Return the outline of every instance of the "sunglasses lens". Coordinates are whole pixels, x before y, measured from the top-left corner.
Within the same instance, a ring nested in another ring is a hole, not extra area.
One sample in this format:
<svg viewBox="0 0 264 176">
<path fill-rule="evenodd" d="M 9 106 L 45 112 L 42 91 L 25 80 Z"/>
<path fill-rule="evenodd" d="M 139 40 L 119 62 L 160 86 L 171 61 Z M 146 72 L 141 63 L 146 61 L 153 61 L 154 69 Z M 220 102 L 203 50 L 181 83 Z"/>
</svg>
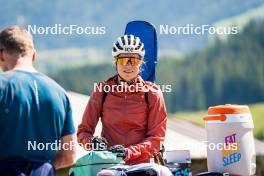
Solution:
<svg viewBox="0 0 264 176">
<path fill-rule="evenodd" d="M 126 66 L 124 65 L 127 65 L 129 61 L 133 67 L 134 66 L 135 66 L 140 64 L 141 62 L 141 60 L 137 58 L 131 58 L 133 57 L 129 58 L 118 58 L 116 59 L 116 63 Z"/>
<path fill-rule="evenodd" d="M 117 57 L 116 62 L 121 65 L 126 65 L 129 59 L 130 58 L 118 58 Z"/>
<path fill-rule="evenodd" d="M 132 66 L 139 65 L 141 62 L 142 61 L 136 58 L 132 58 L 131 61 Z"/>
</svg>

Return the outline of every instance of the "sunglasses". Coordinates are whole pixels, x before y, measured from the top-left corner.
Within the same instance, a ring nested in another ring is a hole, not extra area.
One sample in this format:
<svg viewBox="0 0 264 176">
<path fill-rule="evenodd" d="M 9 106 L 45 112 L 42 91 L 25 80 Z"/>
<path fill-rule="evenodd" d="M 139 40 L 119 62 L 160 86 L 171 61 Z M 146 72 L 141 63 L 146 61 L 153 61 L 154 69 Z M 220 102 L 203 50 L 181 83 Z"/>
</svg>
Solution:
<svg viewBox="0 0 264 176">
<path fill-rule="evenodd" d="M 116 58 L 115 61 L 117 63 L 124 66 L 128 64 L 129 62 L 132 66 L 136 66 L 140 64 L 141 64 L 142 60 L 141 62 L 141 59 L 133 57 L 125 57 L 123 58 L 119 57 L 121 58 Z"/>
</svg>

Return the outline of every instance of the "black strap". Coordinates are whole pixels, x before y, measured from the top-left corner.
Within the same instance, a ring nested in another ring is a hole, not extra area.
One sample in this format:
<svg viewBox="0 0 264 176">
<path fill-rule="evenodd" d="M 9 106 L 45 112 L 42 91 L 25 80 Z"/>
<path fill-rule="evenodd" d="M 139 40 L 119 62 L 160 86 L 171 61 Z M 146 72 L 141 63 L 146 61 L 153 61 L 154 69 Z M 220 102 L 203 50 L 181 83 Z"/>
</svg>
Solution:
<svg viewBox="0 0 264 176">
<path fill-rule="evenodd" d="M 102 100 L 102 107 L 103 107 L 107 94 L 107 92 L 103 91 Z"/>
<path fill-rule="evenodd" d="M 107 93 L 107 91 L 106 93 L 103 89 L 102 100 L 102 104 L 101 102 L 102 106 L 100 116 L 102 119 L 103 106 L 106 99 Z"/>
<path fill-rule="evenodd" d="M 148 100 L 148 92 L 144 92 L 145 101 L 148 106 L 149 101 Z"/>
</svg>

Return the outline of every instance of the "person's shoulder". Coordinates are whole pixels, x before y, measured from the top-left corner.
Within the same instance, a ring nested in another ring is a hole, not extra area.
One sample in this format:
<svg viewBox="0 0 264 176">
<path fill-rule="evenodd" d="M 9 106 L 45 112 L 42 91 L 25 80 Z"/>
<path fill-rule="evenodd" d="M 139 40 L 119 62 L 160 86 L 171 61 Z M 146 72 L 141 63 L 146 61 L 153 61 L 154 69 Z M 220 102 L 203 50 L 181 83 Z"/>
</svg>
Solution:
<svg viewBox="0 0 264 176">
<path fill-rule="evenodd" d="M 7 80 L 14 76 L 16 72 L 12 70 L 11 70 L 9 71 L 8 71 L 0 73 L 0 79 L 3 80 Z"/>
<path fill-rule="evenodd" d="M 11 78 L 14 78 L 15 72 L 13 71 L 9 71 L 1 73 L 0 74 L 0 90 L 1 90 L 9 83 L 11 83 L 9 82 L 13 79 Z"/>
<path fill-rule="evenodd" d="M 146 81 L 144 81 L 146 91 L 147 91 L 149 97 L 156 98 L 164 97 L 163 96 L 163 94 L 160 88 L 160 86 L 152 82 Z"/>
<path fill-rule="evenodd" d="M 5 83 L 6 85 L 7 80 L 3 74 L 2 72 L 0 75 L 0 93 L 5 87 Z"/>
<path fill-rule="evenodd" d="M 161 91 L 160 87 L 156 84 L 152 82 L 144 80 L 140 77 L 139 78 L 139 82 L 142 82 L 145 87 L 145 90 L 146 88 L 149 92 L 154 93 L 159 93 Z"/>
<path fill-rule="evenodd" d="M 148 81 L 145 81 L 145 83 L 150 89 L 150 91 L 156 92 L 160 91 L 160 87 L 156 84 L 152 82 Z"/>
<path fill-rule="evenodd" d="M 111 91 L 113 87 L 111 86 L 117 84 L 117 81 L 118 77 L 119 76 L 115 75 L 113 76 L 112 76 L 107 79 L 106 80 L 95 83 L 90 99 L 91 101 L 91 98 L 96 98 L 101 97 L 105 95 L 107 95 L 107 93 L 111 92 Z"/>
<path fill-rule="evenodd" d="M 54 91 L 58 91 L 62 93 L 66 94 L 66 92 L 64 88 L 54 80 L 48 76 L 43 73 L 40 73 L 39 71 L 39 75 L 42 79 L 41 78 L 41 82 L 42 80 L 45 86 L 46 87 L 53 90 Z"/>
<path fill-rule="evenodd" d="M 15 72 L 11 71 L 9 71 L 7 72 L 0 73 L 0 102 L 1 100 L 3 95 L 6 94 L 7 90 L 8 92 L 8 86 L 9 88 L 10 84 L 14 84 L 17 82 L 13 79 L 14 77 Z M 11 87 L 13 87 L 12 85 Z"/>
<path fill-rule="evenodd" d="M 118 80 L 118 75 L 114 75 L 110 77 L 106 80 L 101 83 L 103 84 L 116 84 Z"/>
</svg>

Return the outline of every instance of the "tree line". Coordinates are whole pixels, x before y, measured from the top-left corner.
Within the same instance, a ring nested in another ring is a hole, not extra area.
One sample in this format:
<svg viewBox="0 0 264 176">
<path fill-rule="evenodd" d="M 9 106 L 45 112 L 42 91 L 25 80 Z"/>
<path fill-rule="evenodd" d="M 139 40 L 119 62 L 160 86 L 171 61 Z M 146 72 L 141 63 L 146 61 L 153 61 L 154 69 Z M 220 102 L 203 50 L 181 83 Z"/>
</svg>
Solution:
<svg viewBox="0 0 264 176">
<path fill-rule="evenodd" d="M 236 104 L 246 104 L 264 101 L 264 21 L 257 20 L 251 22 L 238 34 L 229 36 L 226 40 L 217 38 L 212 42 L 208 43 L 204 48 L 196 52 L 182 58 L 173 57 L 171 58 L 159 58 L 157 70 L 157 84 L 171 85 L 172 91 L 164 93 L 164 96 L 168 112 L 172 113 L 185 110 L 198 110 L 207 108 L 210 106 L 229 103 Z M 61 70 L 56 75 L 50 75 L 67 89 L 86 94 L 90 94 L 93 89 L 94 83 L 106 79 L 111 75 L 115 74 L 115 66 L 108 63 L 97 65 L 89 65 L 78 68 Z"/>
</svg>

